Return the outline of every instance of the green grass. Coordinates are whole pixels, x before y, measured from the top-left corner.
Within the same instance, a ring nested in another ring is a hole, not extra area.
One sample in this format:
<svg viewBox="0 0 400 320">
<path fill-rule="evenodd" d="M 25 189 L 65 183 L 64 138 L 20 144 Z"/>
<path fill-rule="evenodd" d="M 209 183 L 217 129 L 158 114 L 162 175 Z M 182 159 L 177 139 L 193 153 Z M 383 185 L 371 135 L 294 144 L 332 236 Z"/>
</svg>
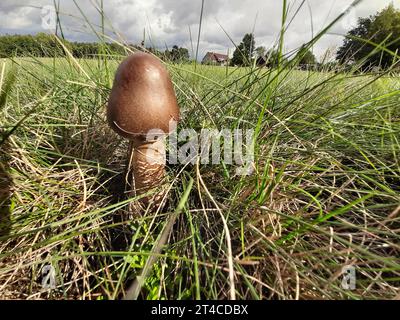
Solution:
<svg viewBox="0 0 400 320">
<path fill-rule="evenodd" d="M 275 80 L 276 71 L 265 70 L 225 68 L 202 66 L 170 65 L 182 114 L 181 128 L 257 128 L 255 173 L 247 177 L 234 176 L 234 167 L 218 165 L 170 166 L 168 174 L 172 183 L 168 206 L 161 212 L 146 212 L 141 218 L 131 219 L 127 213 L 129 200 L 124 195 L 123 177 L 127 144 L 108 128 L 104 114 L 109 88 L 107 77 L 95 61 L 48 60 L 16 59 L 17 76 L 2 110 L 3 131 L 11 130 L 20 119 L 25 119 L 2 146 L 3 176 L 7 176 L 9 192 L 5 202 L 7 226 L 1 236 L 0 285 L 3 298 L 120 298 L 143 268 L 156 247 L 164 225 L 168 222 L 190 179 L 195 181 L 168 239 L 158 254 L 159 259 L 147 274 L 139 295 L 142 299 L 160 299 L 229 298 L 232 284 L 238 299 L 391 298 L 397 295 L 399 282 L 399 142 L 399 80 L 395 78 L 283 70 Z M 40 269 L 49 262 L 56 268 L 58 288 L 49 292 L 40 288 Z M 357 272 L 357 288 L 353 291 L 341 289 L 340 269 L 347 264 L 355 265 Z M 228 231 L 233 255 L 229 256 L 222 215 Z M 229 281 L 229 258 L 233 260 L 234 284 Z M 9 60 L 5 67 L 3 78 L 13 69 Z M 109 65 L 113 73 L 119 61 L 109 60 Z"/>
<path fill-rule="evenodd" d="M 135 282 L 133 297 L 141 299 L 379 299 L 399 298 L 400 276 L 400 141 L 400 79 L 390 73 L 369 74 L 299 71 L 291 64 L 282 64 L 278 70 L 167 64 L 171 73 L 182 115 L 179 128 L 254 129 L 256 133 L 255 146 L 255 173 L 249 176 L 235 176 L 235 167 L 227 165 L 169 165 L 168 172 L 170 188 L 167 205 L 160 211 L 146 211 L 139 217 L 131 217 L 129 205 L 139 199 L 126 197 L 124 175 L 128 144 L 107 127 L 105 109 L 114 73 L 121 59 L 106 55 L 93 60 L 76 60 L 71 57 L 52 59 L 21 58 L 0 61 L 0 124 L 1 132 L 0 201 L 1 205 L 0 246 L 0 298 L 44 299 L 120 299 Z M 57 289 L 52 290 L 41 289 L 41 269 L 50 262 L 56 270 Z M 357 278 L 356 290 L 343 290 L 341 270 L 346 265 L 355 266 Z"/>
</svg>

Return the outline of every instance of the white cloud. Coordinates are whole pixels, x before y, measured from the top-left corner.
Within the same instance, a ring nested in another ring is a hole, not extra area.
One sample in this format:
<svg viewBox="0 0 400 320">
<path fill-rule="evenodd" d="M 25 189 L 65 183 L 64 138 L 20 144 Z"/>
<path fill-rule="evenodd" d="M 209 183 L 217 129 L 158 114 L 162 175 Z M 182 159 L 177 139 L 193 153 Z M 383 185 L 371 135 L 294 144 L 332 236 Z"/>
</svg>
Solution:
<svg viewBox="0 0 400 320">
<path fill-rule="evenodd" d="M 111 24 L 128 42 L 139 43 L 143 38 L 143 31 L 146 30 L 146 44 L 161 47 L 176 45 L 187 47 L 191 53 L 192 45 L 196 48 L 201 0 L 104 0 L 105 13 L 110 22 L 108 34 L 112 34 Z M 254 30 L 257 45 L 271 46 L 279 35 L 281 20 L 281 1 L 275 0 L 205 0 L 200 46 L 200 57 L 207 51 L 227 52 L 228 48 L 233 53 L 234 47 L 229 37 L 236 43 L 240 42 L 244 34 Z M 352 0 L 309 0 L 300 9 L 291 24 L 285 36 L 285 50 L 292 50 L 311 39 L 313 30 L 314 35 L 323 28 L 351 5 Z M 41 31 L 41 6 L 53 4 L 53 0 L 0 0 L 0 33 L 35 33 Z M 357 18 L 371 15 L 393 2 L 400 9 L 400 0 L 363 0 L 359 6 L 350 12 L 349 16 L 338 23 L 330 30 L 330 34 L 325 35 L 315 47 L 314 51 L 318 57 L 327 49 L 341 44 L 342 38 L 336 34 L 344 35 L 355 23 Z M 61 5 L 61 17 L 64 33 L 68 39 L 75 41 L 95 41 L 95 35 L 72 0 L 62 0 Z M 76 1 L 92 26 L 99 26 L 101 18 L 96 8 L 100 0 L 82 0 Z M 292 0 L 290 4 L 289 20 L 302 1 Z M 191 31 L 192 42 L 190 40 L 189 27 Z"/>
</svg>

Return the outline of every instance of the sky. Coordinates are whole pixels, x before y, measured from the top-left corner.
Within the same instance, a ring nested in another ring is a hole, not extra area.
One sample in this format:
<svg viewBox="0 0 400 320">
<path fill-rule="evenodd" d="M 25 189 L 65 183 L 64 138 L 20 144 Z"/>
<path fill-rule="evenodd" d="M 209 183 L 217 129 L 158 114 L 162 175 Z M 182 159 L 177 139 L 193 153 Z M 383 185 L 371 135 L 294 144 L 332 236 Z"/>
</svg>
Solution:
<svg viewBox="0 0 400 320">
<path fill-rule="evenodd" d="M 104 0 L 105 24 L 107 36 L 113 39 L 122 39 L 130 43 L 139 44 L 144 38 L 146 46 L 160 48 L 171 47 L 175 45 L 187 47 L 191 55 L 195 57 L 198 35 L 202 0 Z M 239 44 L 245 33 L 254 32 L 256 46 L 272 47 L 278 39 L 281 26 L 282 0 L 205 0 L 200 38 L 198 59 L 202 58 L 207 51 L 233 54 L 235 45 Z M 358 17 L 366 17 L 384 8 L 392 2 L 400 10 L 400 0 L 363 0 L 357 7 L 350 7 L 354 0 L 306 0 L 301 7 L 302 0 L 289 0 L 289 14 L 288 19 L 291 23 L 286 32 L 284 47 L 286 52 L 294 50 L 310 39 L 347 9 L 348 14 L 325 34 L 313 48 L 314 53 L 319 60 L 327 50 L 334 53 L 343 40 L 343 35 L 357 24 Z M 34 34 L 40 32 L 52 32 L 52 22 L 51 9 L 54 4 L 54 0 L 0 0 L 0 34 Z M 69 41 L 96 41 L 96 32 L 100 31 L 101 17 L 99 10 L 100 0 L 55 0 L 59 3 L 60 19 L 64 35 Z"/>
</svg>

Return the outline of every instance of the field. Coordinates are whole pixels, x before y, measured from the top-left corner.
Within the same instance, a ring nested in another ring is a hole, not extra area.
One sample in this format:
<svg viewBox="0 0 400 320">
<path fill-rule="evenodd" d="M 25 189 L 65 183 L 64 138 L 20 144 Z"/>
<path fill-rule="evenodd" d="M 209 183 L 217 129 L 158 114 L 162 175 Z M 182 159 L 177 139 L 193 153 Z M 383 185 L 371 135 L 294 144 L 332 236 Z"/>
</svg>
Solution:
<svg viewBox="0 0 400 320">
<path fill-rule="evenodd" d="M 247 176 L 235 176 L 235 165 L 168 165 L 168 204 L 160 211 L 151 210 L 133 218 L 129 213 L 129 204 L 139 199 L 127 197 L 124 179 L 128 144 L 108 127 L 105 117 L 105 109 L 115 70 L 121 59 L 109 56 L 91 60 L 77 60 L 73 58 L 4 60 L 0 62 L 0 124 L 2 130 L 0 180 L 1 225 L 0 232 L 0 299 L 120 299 L 139 275 L 136 297 L 140 299 L 367 299 L 392 299 L 400 296 L 400 79 L 389 73 L 369 74 L 299 71 L 289 65 L 277 70 L 168 64 L 183 117 L 178 128 L 255 129 L 254 173 Z M 55 289 L 42 288 L 42 270 L 51 265 L 55 271 Z M 343 268 L 353 268 L 356 276 L 355 288 L 343 286 Z"/>
</svg>

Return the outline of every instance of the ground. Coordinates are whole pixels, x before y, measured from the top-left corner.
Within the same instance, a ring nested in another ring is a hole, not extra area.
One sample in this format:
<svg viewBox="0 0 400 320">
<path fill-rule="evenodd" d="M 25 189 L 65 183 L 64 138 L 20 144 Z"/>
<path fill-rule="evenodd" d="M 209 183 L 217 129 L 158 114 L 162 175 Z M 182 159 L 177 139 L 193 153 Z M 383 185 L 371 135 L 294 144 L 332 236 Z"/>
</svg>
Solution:
<svg viewBox="0 0 400 320">
<path fill-rule="evenodd" d="M 235 175 L 236 166 L 220 164 L 168 165 L 168 202 L 161 211 L 151 210 L 132 218 L 128 207 L 138 199 L 129 197 L 125 189 L 124 176 L 128 145 L 107 126 L 105 109 L 115 70 L 122 57 L 109 57 L 100 59 L 76 60 L 72 58 L 2 60 L 1 64 L 0 124 L 3 132 L 0 174 L 1 202 L 0 267 L 0 298 L 45 299 L 120 299 L 139 274 L 146 275 L 137 296 L 141 299 L 225 299 L 234 296 L 238 299 L 368 299 L 399 298 L 400 276 L 399 230 L 400 224 L 400 109 L 400 79 L 390 73 L 373 75 L 363 74 L 298 71 L 288 65 L 278 70 L 168 64 L 183 117 L 178 128 L 255 129 L 254 173 L 247 176 Z M 56 288 L 46 288 L 43 278 L 45 266 L 54 268 Z M 356 287 L 344 286 L 343 268 L 354 270 Z M 172 230 L 164 242 L 159 242 L 165 226 Z"/>
</svg>

